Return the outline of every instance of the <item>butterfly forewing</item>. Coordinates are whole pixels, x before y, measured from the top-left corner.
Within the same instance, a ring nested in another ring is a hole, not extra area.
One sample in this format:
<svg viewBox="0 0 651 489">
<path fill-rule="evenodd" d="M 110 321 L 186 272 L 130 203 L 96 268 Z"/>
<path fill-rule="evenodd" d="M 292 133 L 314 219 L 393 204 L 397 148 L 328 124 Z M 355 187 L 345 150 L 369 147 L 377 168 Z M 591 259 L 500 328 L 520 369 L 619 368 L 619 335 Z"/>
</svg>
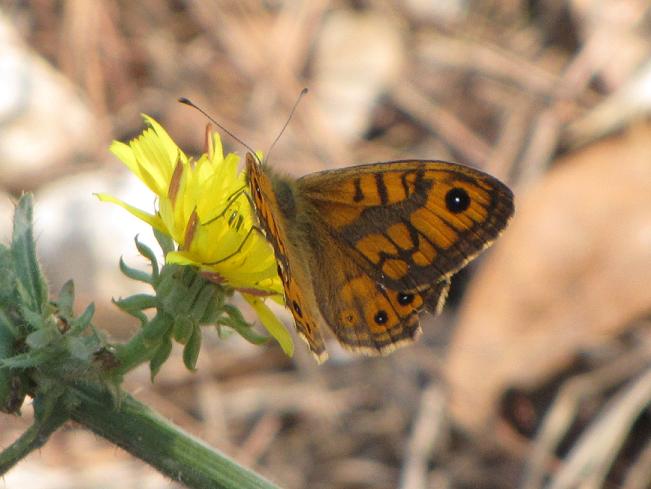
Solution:
<svg viewBox="0 0 651 489">
<path fill-rule="evenodd" d="M 513 197 L 511 191 L 495 178 L 465 166 L 442 162 L 405 161 L 373 164 L 308 175 L 297 182 L 300 193 L 314 209 L 333 238 L 346 243 L 363 268 L 377 281 L 402 291 L 415 291 L 431 287 L 433 283 L 456 272 L 494 240 L 506 225 L 513 212 Z"/>
</svg>

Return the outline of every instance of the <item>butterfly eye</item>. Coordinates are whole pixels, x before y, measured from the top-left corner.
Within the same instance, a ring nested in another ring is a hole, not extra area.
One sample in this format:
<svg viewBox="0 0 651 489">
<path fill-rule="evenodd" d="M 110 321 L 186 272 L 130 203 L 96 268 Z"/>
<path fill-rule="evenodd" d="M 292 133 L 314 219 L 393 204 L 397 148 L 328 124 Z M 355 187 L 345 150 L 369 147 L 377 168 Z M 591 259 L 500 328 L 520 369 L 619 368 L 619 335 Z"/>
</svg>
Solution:
<svg viewBox="0 0 651 489">
<path fill-rule="evenodd" d="M 397 299 L 399 304 L 403 306 L 405 306 L 413 302 L 414 298 L 414 294 L 409 294 L 401 292 L 400 291 L 397 295 Z"/>
<path fill-rule="evenodd" d="M 455 187 L 447 192 L 445 199 L 447 209 L 451 212 L 455 213 L 459 213 L 467 210 L 470 205 L 470 197 L 467 192 L 467 191 L 461 188 Z"/>
<path fill-rule="evenodd" d="M 378 324 L 385 324 L 388 320 L 388 314 L 383 310 L 379 310 L 374 317 L 374 321 Z"/>
</svg>

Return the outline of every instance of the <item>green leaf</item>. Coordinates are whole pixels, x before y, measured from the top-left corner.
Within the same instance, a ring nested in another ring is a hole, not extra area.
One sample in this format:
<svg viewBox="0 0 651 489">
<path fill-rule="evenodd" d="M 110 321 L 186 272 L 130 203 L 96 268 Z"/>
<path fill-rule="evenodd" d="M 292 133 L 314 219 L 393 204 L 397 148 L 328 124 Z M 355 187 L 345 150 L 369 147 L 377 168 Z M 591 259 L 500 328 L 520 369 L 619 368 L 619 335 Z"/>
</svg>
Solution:
<svg viewBox="0 0 651 489">
<path fill-rule="evenodd" d="M 42 349 L 46 347 L 59 339 L 61 335 L 55 328 L 43 328 L 29 334 L 26 338 L 25 342 L 32 350 Z"/>
<path fill-rule="evenodd" d="M 189 279 L 188 297 L 191 301 L 188 308 L 188 312 L 192 309 L 198 296 L 207 285 L 207 282 L 200 276 L 195 272 L 197 271 L 189 267 L 190 274 L 186 273 L 184 278 Z"/>
<path fill-rule="evenodd" d="M 161 278 L 156 287 L 157 296 L 160 304 L 160 308 L 168 314 L 175 317 L 187 315 L 196 295 L 198 291 L 193 291 L 189 290 L 192 284 L 191 279 L 183 268 L 187 268 L 174 265 L 166 265 L 161 274 Z"/>
<path fill-rule="evenodd" d="M 254 330 L 251 324 L 245 320 L 240 310 L 231 304 L 224 304 L 223 309 L 228 315 L 219 319 L 217 323 L 226 326 L 227 326 L 234 330 L 250 343 L 257 344 L 262 344 L 268 341 L 269 337 L 261 335 Z"/>
<path fill-rule="evenodd" d="M 199 320 L 199 324 L 215 324 L 223 313 L 223 308 L 225 300 L 224 288 L 213 284 L 212 290 L 213 289 L 210 300 L 205 309 L 203 316 Z"/>
<path fill-rule="evenodd" d="M 15 412 L 22 404 L 22 400 L 24 396 L 21 397 L 19 392 L 17 392 L 17 383 L 15 375 L 11 370 L 0 366 L 0 412 L 11 413 Z M 8 321 L 0 321 L 0 362 L 14 355 L 14 351 L 16 339 L 12 328 L 8 327 L 10 323 Z"/>
<path fill-rule="evenodd" d="M 6 338 L 6 333 L 11 333 L 14 342 L 20 336 L 19 327 L 13 323 L 9 316 L 4 310 L 0 309 L 0 330 L 3 332 L 0 332 L 0 341 L 2 341 L 2 338 Z"/>
<path fill-rule="evenodd" d="M 160 311 L 152 320 L 147 323 L 143 329 L 143 335 L 145 342 L 154 344 L 162 340 L 163 338 L 170 330 L 174 325 L 172 318 Z"/>
<path fill-rule="evenodd" d="M 78 335 L 82 333 L 89 326 L 95 311 L 94 303 L 90 303 L 86 308 L 82 314 L 78 317 L 71 321 L 71 327 L 70 334 Z"/>
<path fill-rule="evenodd" d="M 22 369 L 35 367 L 41 365 L 45 362 L 52 359 L 53 352 L 45 349 L 38 350 L 34 350 L 24 353 L 18 354 L 6 359 L 0 361 L 0 367 L 6 367 L 12 369 Z"/>
<path fill-rule="evenodd" d="M 152 268 L 152 272 L 151 276 L 154 282 L 158 278 L 159 272 L 159 268 L 157 259 L 155 254 L 152 249 L 143 243 L 139 241 L 138 237 L 137 235 L 134 239 L 136 247 L 141 255 L 148 259 L 150 261 Z"/>
<path fill-rule="evenodd" d="M 42 315 L 35 312 L 28 308 L 27 306 L 23 305 L 21 308 L 21 312 L 22 318 L 27 324 L 30 328 L 30 330 L 38 330 L 46 328 L 46 322 Z"/>
<path fill-rule="evenodd" d="M 42 311 L 48 302 L 47 286 L 36 257 L 35 243 L 33 238 L 32 217 L 33 212 L 32 197 L 29 193 L 20 198 L 15 211 L 11 249 L 16 277 L 21 289 L 25 293 L 28 307 L 34 311 Z"/>
<path fill-rule="evenodd" d="M 173 334 L 176 341 L 182 344 L 187 344 L 192 335 L 196 325 L 197 324 L 188 317 L 177 317 L 174 321 Z"/>
<path fill-rule="evenodd" d="M 187 368 L 192 371 L 196 370 L 196 365 L 198 358 L 201 346 L 201 342 L 202 338 L 201 333 L 201 329 L 198 325 L 193 330 L 191 335 L 187 343 L 184 348 L 183 353 L 183 360 L 186 367 Z"/>
<path fill-rule="evenodd" d="M 239 309 L 231 304 L 225 304 L 223 307 L 224 311 L 228 314 L 229 317 L 238 322 L 244 325 L 250 326 L 251 325 L 247 322 Z"/>
<path fill-rule="evenodd" d="M 156 229 L 153 230 L 155 237 L 163 252 L 165 256 L 170 252 L 175 250 L 174 242 L 171 237 L 167 235 Z"/>
<path fill-rule="evenodd" d="M 160 369 L 164 363 L 168 358 L 172 350 L 172 340 L 168 337 L 162 340 L 160 345 L 157 349 L 150 361 L 151 382 L 153 382 Z"/>
<path fill-rule="evenodd" d="M 62 287 L 59 293 L 59 295 L 56 303 L 60 314 L 64 317 L 68 319 L 72 318 L 74 315 L 73 309 L 74 299 L 74 284 L 72 280 L 68 280 Z"/>
<path fill-rule="evenodd" d="M 152 309 L 157 307 L 158 301 L 157 297 L 149 294 L 137 294 L 124 298 L 118 299 L 113 301 L 119 308 L 126 312 L 140 311 L 148 309 Z"/>
<path fill-rule="evenodd" d="M 225 321 L 229 321 L 229 323 L 223 322 L 220 325 L 230 328 L 251 344 L 257 345 L 261 345 L 269 342 L 270 338 L 269 336 L 262 335 L 254 330 L 251 325 L 243 326 L 236 322 L 230 322 L 230 319 Z"/>
<path fill-rule="evenodd" d="M 10 322 L 4 319 L 5 317 L 1 310 L 0 313 L 0 359 L 3 359 L 12 356 L 15 347 L 16 339 L 17 339 Z"/>
<path fill-rule="evenodd" d="M 153 280 L 151 274 L 128 266 L 121 256 L 119 263 L 120 269 L 124 275 L 133 280 L 134 280 L 150 284 L 153 284 Z"/>
<path fill-rule="evenodd" d="M 269 341 L 269 337 L 257 333 L 249 323 L 239 321 L 231 317 L 225 317 L 220 319 L 218 325 L 226 326 L 236 331 L 238 334 L 251 343 L 256 345 L 263 344 Z"/>
<path fill-rule="evenodd" d="M 131 309 L 127 304 L 124 308 L 122 303 L 129 298 L 125 299 L 121 299 L 117 300 L 113 299 L 113 303 L 123 311 L 139 320 L 141 325 L 145 325 L 148 321 L 147 317 L 141 310 L 135 309 Z"/>
<path fill-rule="evenodd" d="M 84 339 L 78 336 L 71 336 L 66 338 L 66 349 L 70 356 L 75 359 L 80 361 L 85 364 L 89 365 L 93 354 L 93 349 L 88 346 L 84 340 Z"/>
<path fill-rule="evenodd" d="M 11 304 L 16 302 L 16 277 L 13 264 L 13 258 L 11 250 L 4 245 L 0 244 L 0 304 Z"/>
<path fill-rule="evenodd" d="M 198 323 L 206 314 L 206 312 L 211 306 L 213 299 L 217 292 L 215 288 L 210 284 L 206 283 L 199 293 L 190 311 L 192 319 Z"/>
<path fill-rule="evenodd" d="M 236 332 L 233 329 L 223 325 L 218 322 L 215 322 L 215 328 L 217 332 L 219 339 L 226 340 Z"/>
</svg>

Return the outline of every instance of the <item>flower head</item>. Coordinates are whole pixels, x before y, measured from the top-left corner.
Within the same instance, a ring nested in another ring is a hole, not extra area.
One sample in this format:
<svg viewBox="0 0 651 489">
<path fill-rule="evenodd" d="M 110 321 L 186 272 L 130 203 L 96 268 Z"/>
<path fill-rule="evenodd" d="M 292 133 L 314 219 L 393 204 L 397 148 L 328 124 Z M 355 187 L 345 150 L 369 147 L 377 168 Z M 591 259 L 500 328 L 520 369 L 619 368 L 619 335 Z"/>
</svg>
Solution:
<svg viewBox="0 0 651 489">
<path fill-rule="evenodd" d="M 260 298 L 266 296 L 282 303 L 282 285 L 277 273 L 277 266 L 271 246 L 254 227 L 255 219 L 250 203 L 244 172 L 238 170 L 239 156 L 231 153 L 224 157 L 220 136 L 215 132 L 207 131 L 207 152 L 195 160 L 185 155 L 159 123 L 150 117 L 144 116 L 149 128 L 127 144 L 115 141 L 110 150 L 157 196 L 157 211 L 149 214 L 107 194 L 98 194 L 100 200 L 116 203 L 157 230 L 171 237 L 177 245 L 176 250 L 166 253 L 166 263 L 195 266 L 205 278 L 240 292 L 254 308 L 266 328 L 281 344 L 286 352 L 291 352 L 291 339 L 286 331 Z"/>
</svg>

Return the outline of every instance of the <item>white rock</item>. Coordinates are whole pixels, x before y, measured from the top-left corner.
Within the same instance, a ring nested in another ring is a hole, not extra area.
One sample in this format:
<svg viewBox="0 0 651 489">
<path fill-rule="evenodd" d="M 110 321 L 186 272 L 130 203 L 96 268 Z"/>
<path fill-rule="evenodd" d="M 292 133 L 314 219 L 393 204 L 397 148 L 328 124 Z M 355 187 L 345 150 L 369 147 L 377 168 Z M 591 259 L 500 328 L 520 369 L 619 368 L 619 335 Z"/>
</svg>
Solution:
<svg viewBox="0 0 651 489">
<path fill-rule="evenodd" d="M 316 96 L 325 122 L 332 125 L 332 129 L 345 140 L 353 141 L 359 138 L 367 128 L 373 106 L 379 97 L 398 77 L 403 60 L 402 56 L 403 50 L 399 26 L 392 20 L 376 14 L 361 14 L 343 10 L 330 13 L 323 27 L 316 50 L 314 74 Z"/>
<path fill-rule="evenodd" d="M 24 44 L 6 17 L 0 16 L 0 117 L 2 128 L 0 135 L 0 177 L 5 181 L 18 182 L 32 173 L 58 162 L 68 162 L 76 155 L 82 153 L 94 144 L 93 117 L 78 96 L 70 82 Z"/>
<path fill-rule="evenodd" d="M 74 279 L 77 290 L 93 300 L 104 300 L 147 290 L 146 286 L 126 278 L 118 268 L 119 257 L 123 256 L 128 265 L 146 270 L 148 262 L 138 254 L 134 244 L 134 236 L 139 235 L 141 239 L 154 249 L 158 249 L 149 226 L 114 204 L 101 202 L 92 194 L 96 192 L 108 193 L 148 212 L 153 212 L 154 195 L 133 175 L 122 169 L 118 172 L 103 170 L 88 172 L 61 179 L 39 190 L 35 197 L 35 232 L 38 253 L 54 292 L 68 279 Z"/>
</svg>

